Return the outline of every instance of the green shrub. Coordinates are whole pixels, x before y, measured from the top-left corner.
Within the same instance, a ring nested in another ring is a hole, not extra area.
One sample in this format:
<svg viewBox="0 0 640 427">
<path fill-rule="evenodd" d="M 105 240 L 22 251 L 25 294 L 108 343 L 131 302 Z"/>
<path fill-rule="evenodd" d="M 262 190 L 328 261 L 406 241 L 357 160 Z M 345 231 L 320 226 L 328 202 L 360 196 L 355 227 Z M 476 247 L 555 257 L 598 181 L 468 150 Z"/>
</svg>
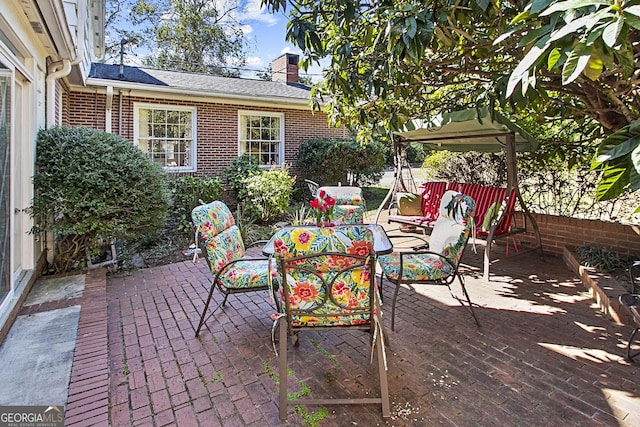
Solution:
<svg viewBox="0 0 640 427">
<path fill-rule="evenodd" d="M 244 154 L 235 160 L 224 170 L 223 175 L 228 184 L 234 192 L 236 197 L 237 201 L 242 201 L 246 196 L 245 191 L 244 179 L 252 173 L 259 173 L 263 170 L 259 167 L 259 162 L 257 158 L 248 154 Z"/>
<path fill-rule="evenodd" d="M 597 268 L 596 269 L 601 272 L 612 272 L 618 269 L 623 270 L 627 268 L 631 262 L 629 257 L 604 248 L 594 247 L 580 246 L 575 249 L 580 262 L 584 266 Z"/>
<path fill-rule="evenodd" d="M 380 143 L 373 141 L 363 145 L 352 139 L 312 139 L 304 141 L 300 146 L 296 166 L 303 178 L 310 179 L 323 185 L 334 185 L 339 183 L 364 186 L 378 182 L 383 174 L 385 164 L 384 149 Z"/>
<path fill-rule="evenodd" d="M 34 233 L 53 232 L 55 239 L 53 266 L 54 272 L 64 272 L 82 266 L 87 250 L 116 238 L 134 239 L 159 229 L 165 222 L 169 198 L 166 175 L 161 166 L 149 160 L 147 156 L 131 143 L 115 135 L 83 127 L 58 127 L 39 131 L 37 141 L 36 172 L 33 179 L 36 195 L 30 210 L 39 223 L 32 229 Z"/>
<path fill-rule="evenodd" d="M 470 151 L 463 153 L 451 153 L 438 161 L 436 159 L 435 179 L 453 182 L 461 182 L 476 183 L 489 186 L 505 186 L 507 177 L 506 166 L 506 162 L 504 153 L 487 153 Z"/>
<path fill-rule="evenodd" d="M 245 177 L 243 181 L 244 185 L 242 202 L 245 214 L 255 217 L 264 222 L 271 221 L 287 211 L 290 203 L 290 199 L 295 178 L 291 176 L 287 169 L 274 169 L 261 172 L 250 172 L 249 176 Z"/>
<path fill-rule="evenodd" d="M 178 231 L 186 233 L 191 233 L 192 229 L 191 224 L 191 213 L 193 208 L 201 204 L 200 201 L 207 203 L 218 200 L 222 192 L 222 187 L 220 179 L 215 177 L 201 177 L 186 176 L 168 180 L 172 198 L 172 210 L 171 215 L 177 222 L 177 227 Z"/>
</svg>

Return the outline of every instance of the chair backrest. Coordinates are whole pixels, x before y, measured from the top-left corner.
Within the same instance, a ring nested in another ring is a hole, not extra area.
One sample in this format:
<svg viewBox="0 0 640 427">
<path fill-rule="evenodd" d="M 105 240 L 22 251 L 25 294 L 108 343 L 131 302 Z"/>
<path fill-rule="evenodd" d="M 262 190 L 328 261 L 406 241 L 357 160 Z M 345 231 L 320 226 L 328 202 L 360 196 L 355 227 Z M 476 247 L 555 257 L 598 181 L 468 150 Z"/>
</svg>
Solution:
<svg viewBox="0 0 640 427">
<path fill-rule="evenodd" d="M 369 323 L 373 312 L 372 300 L 375 270 L 373 257 L 369 255 L 373 250 L 373 235 L 365 225 L 343 225 L 332 227 L 305 227 L 287 228 L 277 231 L 274 240 L 275 255 L 278 262 L 279 278 L 284 305 L 290 326 L 335 326 L 358 325 Z"/>
<path fill-rule="evenodd" d="M 240 231 L 229 208 L 222 201 L 213 201 L 211 203 L 195 207 L 192 212 L 192 220 L 195 227 L 197 236 L 202 242 L 205 249 L 206 257 L 207 261 L 212 272 L 217 272 L 228 263 L 244 256 L 245 248 Z"/>
<path fill-rule="evenodd" d="M 306 197 L 309 201 L 313 199 L 317 196 L 318 189 L 320 186 L 319 184 L 311 180 L 305 178 L 304 183 L 305 183 L 306 191 L 304 191 Z"/>
<path fill-rule="evenodd" d="M 348 186 L 322 186 L 324 187 L 319 187 L 318 192 L 323 190 L 336 201 L 336 205 L 359 205 L 363 204 L 362 191 L 360 187 Z"/>
<path fill-rule="evenodd" d="M 475 202 L 471 197 L 448 189 L 444 194 L 441 200 L 439 211 L 439 216 L 434 225 L 429 242 L 429 250 L 442 254 L 446 257 L 456 266 L 459 262 L 473 227 L 473 216 L 475 209 Z"/>
</svg>

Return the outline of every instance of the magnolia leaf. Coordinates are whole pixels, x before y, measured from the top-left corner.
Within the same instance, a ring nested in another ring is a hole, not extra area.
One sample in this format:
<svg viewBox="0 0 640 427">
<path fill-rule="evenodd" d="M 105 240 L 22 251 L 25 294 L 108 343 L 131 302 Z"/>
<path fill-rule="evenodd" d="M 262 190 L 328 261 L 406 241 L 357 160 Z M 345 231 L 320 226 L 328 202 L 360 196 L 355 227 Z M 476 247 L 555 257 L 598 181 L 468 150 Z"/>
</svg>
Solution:
<svg viewBox="0 0 640 427">
<path fill-rule="evenodd" d="M 622 17 L 620 17 L 614 21 L 605 28 L 602 35 L 602 39 L 607 46 L 612 47 L 616 44 L 619 35 L 622 29 L 623 25 Z"/>
<path fill-rule="evenodd" d="M 548 70 L 552 70 L 557 63 L 560 58 L 561 58 L 562 54 L 559 48 L 554 48 L 549 54 L 547 62 L 547 66 Z"/>
<path fill-rule="evenodd" d="M 627 154 L 635 148 L 630 141 L 637 140 L 640 136 L 640 119 L 631 124 L 606 137 L 599 146 L 596 151 L 596 157 L 592 163 L 592 170 L 601 167 L 604 163 Z"/>
<path fill-rule="evenodd" d="M 628 169 L 621 165 L 617 165 L 605 168 L 601 180 L 598 182 L 596 190 L 596 200 L 601 201 L 615 198 L 623 193 L 625 189 L 626 183 L 628 183 Z"/>
<path fill-rule="evenodd" d="M 537 13 L 542 10 L 543 10 L 551 4 L 554 0 L 533 0 L 533 1 L 531 5 L 530 13 L 533 14 Z"/>
<path fill-rule="evenodd" d="M 590 58 L 590 48 L 583 43 L 577 43 L 574 49 L 569 55 L 563 67 L 562 74 L 562 84 L 567 85 L 576 79 L 585 68 Z"/>
<path fill-rule="evenodd" d="M 533 46 L 527 54 L 517 66 L 511 74 L 507 86 L 506 97 L 509 97 L 519 82 L 528 75 L 529 71 L 528 70 L 533 67 L 536 62 L 545 51 L 547 47 L 546 42 L 547 36 L 539 41 L 536 45 Z"/>
<path fill-rule="evenodd" d="M 634 15 L 638 17 L 640 17 L 640 5 L 631 5 L 633 6 L 626 7 L 623 9 L 623 13 L 626 13 Z"/>
<path fill-rule="evenodd" d="M 415 17 L 408 17 L 406 18 L 405 19 L 405 27 L 406 33 L 410 38 L 414 37 L 417 31 L 417 25 Z"/>
<path fill-rule="evenodd" d="M 637 149 L 640 145 L 640 136 L 636 136 L 631 138 L 627 139 L 621 143 L 614 146 L 608 150 L 604 152 L 600 152 L 598 156 L 598 162 L 607 162 L 612 160 L 617 159 L 628 154 Z"/>
<path fill-rule="evenodd" d="M 587 78 L 593 81 L 598 79 L 602 73 L 603 69 L 603 62 L 600 58 L 596 49 L 593 49 L 592 53 L 583 72 Z"/>
<path fill-rule="evenodd" d="M 633 213 L 633 214 L 637 214 L 640 213 L 640 206 L 638 206 Z"/>
<path fill-rule="evenodd" d="M 593 6 L 602 5 L 609 6 L 610 1 L 606 0 L 568 0 L 563 2 L 559 2 L 554 4 L 543 12 L 538 15 L 541 16 L 546 16 L 558 11 L 566 11 L 572 9 L 585 8 L 589 6 Z"/>
<path fill-rule="evenodd" d="M 530 18 L 531 14 L 527 11 L 524 11 L 520 13 L 510 22 L 510 25 L 514 25 L 525 21 Z"/>
<path fill-rule="evenodd" d="M 497 45 L 508 38 L 509 37 L 514 34 L 515 30 L 513 30 L 505 33 L 496 38 L 493 43 L 494 46 Z"/>
<path fill-rule="evenodd" d="M 639 145 L 631 152 L 631 156 L 630 156 L 633 169 L 638 174 L 640 174 L 640 145 Z"/>
<path fill-rule="evenodd" d="M 640 17 L 633 15 L 627 14 L 625 9 L 623 13 L 624 18 L 627 25 L 635 29 L 640 29 Z"/>
<path fill-rule="evenodd" d="M 552 42 L 560 39 L 575 32 L 583 27 L 590 29 L 603 17 L 602 13 L 598 13 L 594 14 L 590 14 L 574 20 L 563 26 L 551 33 L 551 36 L 549 42 Z"/>
</svg>

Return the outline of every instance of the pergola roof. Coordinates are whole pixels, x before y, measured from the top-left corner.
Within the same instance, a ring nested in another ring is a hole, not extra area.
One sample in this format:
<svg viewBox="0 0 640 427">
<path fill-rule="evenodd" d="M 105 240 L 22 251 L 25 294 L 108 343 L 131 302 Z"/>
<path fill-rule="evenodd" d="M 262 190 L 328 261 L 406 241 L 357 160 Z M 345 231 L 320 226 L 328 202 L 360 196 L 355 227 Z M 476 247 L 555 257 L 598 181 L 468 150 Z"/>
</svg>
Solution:
<svg viewBox="0 0 640 427">
<path fill-rule="evenodd" d="M 486 106 L 478 109 L 471 109 L 447 113 L 436 117 L 431 120 L 415 119 L 408 123 L 403 131 L 395 132 L 401 142 L 417 142 L 425 144 L 430 148 L 439 150 L 496 152 L 506 147 L 507 135 L 511 134 L 515 135 L 515 145 L 516 151 L 535 151 L 538 147 L 538 142 L 530 135 L 517 125 L 496 111 L 490 111 Z"/>
</svg>

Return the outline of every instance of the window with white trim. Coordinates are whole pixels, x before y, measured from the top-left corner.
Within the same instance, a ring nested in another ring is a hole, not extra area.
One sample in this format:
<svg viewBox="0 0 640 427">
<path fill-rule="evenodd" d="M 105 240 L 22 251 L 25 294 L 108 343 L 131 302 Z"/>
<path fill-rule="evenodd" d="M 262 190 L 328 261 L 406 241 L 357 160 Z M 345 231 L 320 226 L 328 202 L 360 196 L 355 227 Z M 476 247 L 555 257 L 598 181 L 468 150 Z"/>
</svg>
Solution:
<svg viewBox="0 0 640 427">
<path fill-rule="evenodd" d="M 252 155 L 258 159 L 261 165 L 281 165 L 284 160 L 284 114 L 253 111 L 239 111 L 239 155 L 248 154 Z"/>
<path fill-rule="evenodd" d="M 196 107 L 190 107 L 144 104 L 135 104 L 134 113 L 134 143 L 153 160 L 169 171 L 196 171 Z"/>
</svg>

